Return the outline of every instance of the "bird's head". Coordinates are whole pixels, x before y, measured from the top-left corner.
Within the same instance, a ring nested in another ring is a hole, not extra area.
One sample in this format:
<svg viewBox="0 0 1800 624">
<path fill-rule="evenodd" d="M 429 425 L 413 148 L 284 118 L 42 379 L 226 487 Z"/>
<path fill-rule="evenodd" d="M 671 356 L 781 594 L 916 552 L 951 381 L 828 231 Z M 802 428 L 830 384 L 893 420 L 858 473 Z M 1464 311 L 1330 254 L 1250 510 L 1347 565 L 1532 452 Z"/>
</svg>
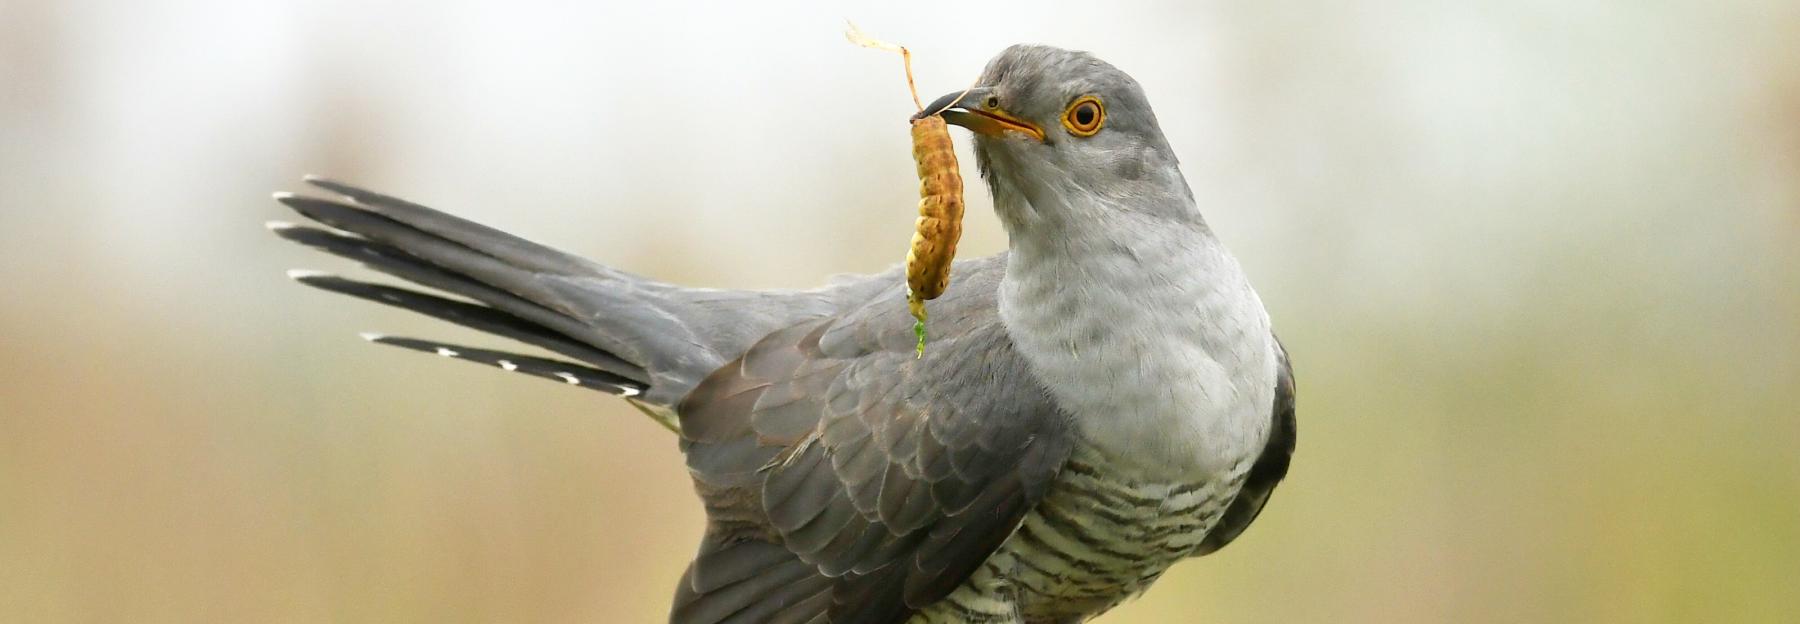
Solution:
<svg viewBox="0 0 1800 624">
<path fill-rule="evenodd" d="M 941 113 L 947 122 L 973 131 L 978 165 L 994 196 L 996 208 L 1012 235 L 1041 226 L 1079 224 L 1129 211 L 1161 219 L 1198 220 L 1192 197 L 1141 87 L 1127 74 L 1088 53 L 1038 45 L 1014 45 L 991 60 L 973 89 L 947 94 L 926 107 L 921 115 Z"/>
</svg>

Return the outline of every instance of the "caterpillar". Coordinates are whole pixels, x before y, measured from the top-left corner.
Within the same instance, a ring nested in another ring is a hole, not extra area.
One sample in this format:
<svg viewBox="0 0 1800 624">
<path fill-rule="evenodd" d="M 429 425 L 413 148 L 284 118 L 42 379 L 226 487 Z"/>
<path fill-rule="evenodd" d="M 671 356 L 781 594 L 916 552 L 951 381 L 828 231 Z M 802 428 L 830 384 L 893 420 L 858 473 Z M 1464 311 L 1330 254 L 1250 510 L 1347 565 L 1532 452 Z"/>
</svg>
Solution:
<svg viewBox="0 0 1800 624">
<path fill-rule="evenodd" d="M 923 357 L 926 314 L 924 302 L 939 297 L 948 287 L 952 262 L 961 233 L 961 223 L 964 211 L 963 183 L 946 123 L 940 115 L 933 115 L 914 120 L 911 127 L 913 154 L 920 183 L 919 212 L 906 261 L 909 310 L 916 321 L 914 331 L 917 336 L 916 357 Z"/>
<path fill-rule="evenodd" d="M 922 358 L 925 350 L 927 313 L 924 302 L 939 297 L 947 289 L 964 211 L 963 183 L 949 132 L 940 110 L 911 121 L 913 155 L 920 184 L 919 213 L 907 256 L 906 267 L 908 308 L 915 321 L 913 330 L 916 337 L 915 358 Z M 850 41 L 860 46 L 899 52 L 903 58 L 908 86 L 916 107 L 922 113 L 924 107 L 918 96 L 912 72 L 910 52 L 904 47 L 866 37 L 854 24 L 849 24 L 845 34 Z"/>
</svg>

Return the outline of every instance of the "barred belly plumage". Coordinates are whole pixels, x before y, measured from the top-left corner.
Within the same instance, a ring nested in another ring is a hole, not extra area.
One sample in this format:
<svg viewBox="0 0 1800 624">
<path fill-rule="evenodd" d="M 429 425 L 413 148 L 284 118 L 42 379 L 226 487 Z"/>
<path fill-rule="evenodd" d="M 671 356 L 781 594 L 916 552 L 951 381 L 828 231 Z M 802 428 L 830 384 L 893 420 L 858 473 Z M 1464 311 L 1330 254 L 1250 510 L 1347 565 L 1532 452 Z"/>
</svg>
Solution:
<svg viewBox="0 0 1800 624">
<path fill-rule="evenodd" d="M 1195 552 L 1240 488 L 1250 462 L 1245 461 L 1212 478 L 1190 483 L 1127 482 L 1107 475 L 1091 451 L 1078 451 L 1062 471 L 1061 477 L 1008 541 L 964 584 L 943 601 L 918 613 L 908 624 L 1059 624 L 1084 621 L 1147 589 L 1171 565 Z"/>
</svg>

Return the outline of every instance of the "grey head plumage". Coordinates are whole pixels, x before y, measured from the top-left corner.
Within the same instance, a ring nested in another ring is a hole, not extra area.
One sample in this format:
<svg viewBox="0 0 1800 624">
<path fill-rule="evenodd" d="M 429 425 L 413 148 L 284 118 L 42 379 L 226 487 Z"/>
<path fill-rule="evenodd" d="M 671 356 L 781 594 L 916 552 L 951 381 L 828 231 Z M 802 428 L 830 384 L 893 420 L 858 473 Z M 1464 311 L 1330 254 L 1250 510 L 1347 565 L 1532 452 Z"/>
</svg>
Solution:
<svg viewBox="0 0 1800 624">
<path fill-rule="evenodd" d="M 1200 224 L 1190 189 L 1178 170 L 1179 162 L 1162 131 L 1143 88 L 1133 77 L 1089 53 L 1041 45 L 1014 45 L 992 59 L 969 94 L 951 93 L 926 108 L 926 113 L 942 112 L 948 122 L 972 129 L 978 168 L 994 196 L 996 208 L 1011 237 L 1031 236 L 1035 227 L 1052 236 L 1056 230 L 1127 211 L 1177 223 Z M 1080 133 L 1082 114 L 1098 114 L 1094 133 Z M 1106 215 L 1082 210 L 1084 203 L 1072 199 L 1091 199 L 1086 205 L 1105 206 Z M 1085 100 L 1096 105 L 1084 111 L 1076 106 Z"/>
</svg>

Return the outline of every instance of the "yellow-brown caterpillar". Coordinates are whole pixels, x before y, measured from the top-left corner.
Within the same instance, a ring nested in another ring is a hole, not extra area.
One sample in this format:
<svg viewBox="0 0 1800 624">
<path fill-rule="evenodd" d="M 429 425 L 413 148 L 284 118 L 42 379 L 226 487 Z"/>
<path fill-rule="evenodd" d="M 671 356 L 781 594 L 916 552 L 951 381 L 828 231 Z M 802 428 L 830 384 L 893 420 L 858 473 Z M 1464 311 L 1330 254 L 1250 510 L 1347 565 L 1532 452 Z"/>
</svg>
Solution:
<svg viewBox="0 0 1800 624">
<path fill-rule="evenodd" d="M 913 154 L 920 183 L 919 213 L 907 257 L 906 268 L 909 310 L 915 319 L 916 357 L 922 357 L 925 349 L 927 313 L 923 302 L 939 297 L 947 289 L 956 246 L 961 234 L 961 222 L 964 212 L 963 185 L 946 122 L 938 113 L 914 119 L 911 123 Z M 923 112 L 923 106 L 916 91 L 910 63 L 910 52 L 904 47 L 869 38 L 850 23 L 845 34 L 850 41 L 861 46 L 900 52 L 903 58 L 908 86 L 916 106 Z"/>
<path fill-rule="evenodd" d="M 917 355 L 923 356 L 926 313 L 923 301 L 937 298 L 947 289 L 964 211 L 963 184 L 946 123 L 941 116 L 933 115 L 912 121 L 913 154 L 921 184 L 917 218 L 906 265 L 909 309 L 916 320 L 915 332 L 918 336 Z"/>
</svg>

